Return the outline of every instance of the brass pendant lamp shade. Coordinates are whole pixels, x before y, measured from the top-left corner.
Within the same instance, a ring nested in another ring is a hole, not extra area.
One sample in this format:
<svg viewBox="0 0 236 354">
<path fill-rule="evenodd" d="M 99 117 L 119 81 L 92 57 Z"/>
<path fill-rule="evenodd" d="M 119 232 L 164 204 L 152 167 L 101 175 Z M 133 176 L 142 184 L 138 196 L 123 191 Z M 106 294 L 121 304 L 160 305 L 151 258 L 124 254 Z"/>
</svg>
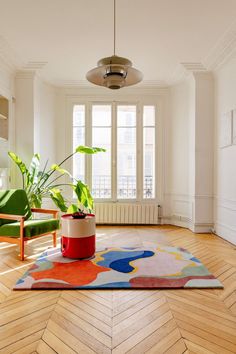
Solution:
<svg viewBox="0 0 236 354">
<path fill-rule="evenodd" d="M 116 20 L 115 16 L 116 12 L 116 0 L 114 0 L 114 54 L 110 57 L 103 58 L 98 61 L 97 67 L 89 71 L 86 76 L 87 80 L 96 85 L 106 87 L 110 89 L 119 89 L 123 87 L 128 86 L 134 85 L 141 81 L 143 77 L 142 73 L 138 70 L 132 67 L 132 63 L 129 59 L 115 55 L 116 33 Z"/>
</svg>

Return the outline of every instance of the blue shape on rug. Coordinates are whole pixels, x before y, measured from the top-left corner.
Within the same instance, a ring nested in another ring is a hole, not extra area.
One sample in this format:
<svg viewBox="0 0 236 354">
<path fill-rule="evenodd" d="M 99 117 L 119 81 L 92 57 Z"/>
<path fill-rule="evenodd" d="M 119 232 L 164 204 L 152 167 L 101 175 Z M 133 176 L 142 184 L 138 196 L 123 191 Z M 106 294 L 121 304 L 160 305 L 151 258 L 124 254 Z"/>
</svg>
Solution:
<svg viewBox="0 0 236 354">
<path fill-rule="evenodd" d="M 110 254 L 105 254 L 102 256 L 106 259 L 104 261 L 98 262 L 98 265 L 111 268 L 112 269 L 122 273 L 129 273 L 133 271 L 134 267 L 133 267 L 129 264 L 130 262 L 138 259 L 150 257 L 154 255 L 154 252 L 150 251 L 142 251 L 140 252 L 135 251 L 131 252 L 117 252 L 117 254 L 115 254 L 111 251 Z M 114 257 L 120 258 L 114 261 L 113 262 Z M 111 255 L 111 253 L 113 253 L 113 255 Z"/>
</svg>

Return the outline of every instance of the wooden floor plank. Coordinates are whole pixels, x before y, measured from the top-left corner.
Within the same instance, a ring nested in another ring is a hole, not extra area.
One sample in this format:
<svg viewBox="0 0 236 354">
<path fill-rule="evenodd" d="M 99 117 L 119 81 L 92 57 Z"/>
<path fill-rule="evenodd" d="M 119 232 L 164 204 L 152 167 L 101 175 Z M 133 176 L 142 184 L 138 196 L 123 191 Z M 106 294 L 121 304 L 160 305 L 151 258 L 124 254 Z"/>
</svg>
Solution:
<svg viewBox="0 0 236 354">
<path fill-rule="evenodd" d="M 1 354 L 10 354 L 15 353 L 18 351 L 19 351 L 23 352 L 24 348 L 36 342 L 35 346 L 37 343 L 41 338 L 44 332 L 44 330 L 40 330 L 42 331 L 36 332 L 34 333 L 6 347 L 5 347 L 2 349 L 0 351 Z"/>
<path fill-rule="evenodd" d="M 51 237 L 32 240 L 25 250 L 31 256 L 24 262 L 19 261 L 17 247 L 0 242 L 0 353 L 35 354 L 74 353 L 95 354 L 126 354 L 159 353 L 174 354 L 229 354 L 236 353 L 236 266 L 235 247 L 214 235 L 206 234 L 194 234 L 188 230 L 173 226 L 134 226 L 97 226 L 97 243 L 103 246 L 143 246 L 158 243 L 186 248 L 202 261 L 209 270 L 223 282 L 225 289 L 137 290 L 68 290 L 56 291 L 52 290 L 22 291 L 12 291 L 13 286 L 17 280 L 34 261 L 37 256 L 51 245 Z"/>
<path fill-rule="evenodd" d="M 37 352 L 35 353 L 42 354 L 53 354 L 58 353 L 54 350 L 47 344 L 42 340 L 40 340 L 37 346 Z"/>
</svg>

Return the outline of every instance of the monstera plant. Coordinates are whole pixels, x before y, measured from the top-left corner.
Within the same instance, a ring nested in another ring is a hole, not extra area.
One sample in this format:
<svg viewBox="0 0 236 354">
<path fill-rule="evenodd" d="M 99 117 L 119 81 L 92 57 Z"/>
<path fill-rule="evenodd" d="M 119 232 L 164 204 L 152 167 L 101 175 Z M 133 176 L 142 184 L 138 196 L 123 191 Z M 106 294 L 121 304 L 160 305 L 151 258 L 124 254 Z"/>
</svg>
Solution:
<svg viewBox="0 0 236 354">
<path fill-rule="evenodd" d="M 83 209 L 90 211 L 93 209 L 93 198 L 90 192 L 89 187 L 80 180 L 75 180 L 69 172 L 61 166 L 74 155 L 78 153 L 87 154 L 95 154 L 106 150 L 102 148 L 83 146 L 78 146 L 73 153 L 66 157 L 63 161 L 58 164 L 54 164 L 48 168 L 48 160 L 42 169 L 40 167 L 40 155 L 35 153 L 28 168 L 18 155 L 12 152 L 8 152 L 9 156 L 18 167 L 21 173 L 22 179 L 22 188 L 26 191 L 31 208 L 41 208 L 43 199 L 50 197 L 57 207 L 63 212 L 76 213 Z M 77 204 L 70 204 L 68 200 L 63 196 L 62 189 L 64 186 L 68 186 L 72 188 L 77 198 Z M 70 182 L 66 183 L 61 182 L 60 178 L 66 175 L 70 176 Z"/>
</svg>

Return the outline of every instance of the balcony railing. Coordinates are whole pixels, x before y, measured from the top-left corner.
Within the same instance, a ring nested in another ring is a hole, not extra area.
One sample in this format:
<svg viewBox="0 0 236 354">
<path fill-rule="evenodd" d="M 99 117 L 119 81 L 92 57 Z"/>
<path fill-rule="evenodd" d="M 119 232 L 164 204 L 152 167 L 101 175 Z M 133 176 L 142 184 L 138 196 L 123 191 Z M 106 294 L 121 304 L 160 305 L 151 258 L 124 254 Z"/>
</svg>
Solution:
<svg viewBox="0 0 236 354">
<path fill-rule="evenodd" d="M 93 186 L 92 190 L 92 194 L 94 198 L 102 198 L 106 199 L 111 198 L 111 178 L 110 176 L 102 175 L 100 176 L 93 176 L 92 181 L 92 186 Z"/>
<path fill-rule="evenodd" d="M 136 198 L 136 176 L 129 176 L 125 175 L 123 176 L 119 176 L 117 182 L 117 194 L 118 198 L 125 199 L 132 199 Z M 111 176 L 100 175 L 102 176 L 93 176 L 93 182 L 92 195 L 96 198 L 102 198 L 106 199 L 111 198 Z M 149 199 L 154 197 L 153 181 L 153 176 L 145 176 L 144 180 L 143 189 L 143 199 Z"/>
<path fill-rule="evenodd" d="M 118 177 L 117 184 L 117 194 L 118 198 L 123 199 L 136 199 L 136 176 L 130 176 L 124 175 Z M 102 175 L 98 176 L 94 176 L 92 180 L 92 184 L 93 186 L 92 190 L 92 194 L 94 198 L 108 199 L 111 198 L 111 177 L 107 175 Z M 151 176 L 145 176 L 143 186 L 143 198 L 146 199 L 154 198 L 154 194 L 153 177 Z M 81 179 L 83 180 L 82 176 L 76 176 L 77 179 Z"/>
</svg>

